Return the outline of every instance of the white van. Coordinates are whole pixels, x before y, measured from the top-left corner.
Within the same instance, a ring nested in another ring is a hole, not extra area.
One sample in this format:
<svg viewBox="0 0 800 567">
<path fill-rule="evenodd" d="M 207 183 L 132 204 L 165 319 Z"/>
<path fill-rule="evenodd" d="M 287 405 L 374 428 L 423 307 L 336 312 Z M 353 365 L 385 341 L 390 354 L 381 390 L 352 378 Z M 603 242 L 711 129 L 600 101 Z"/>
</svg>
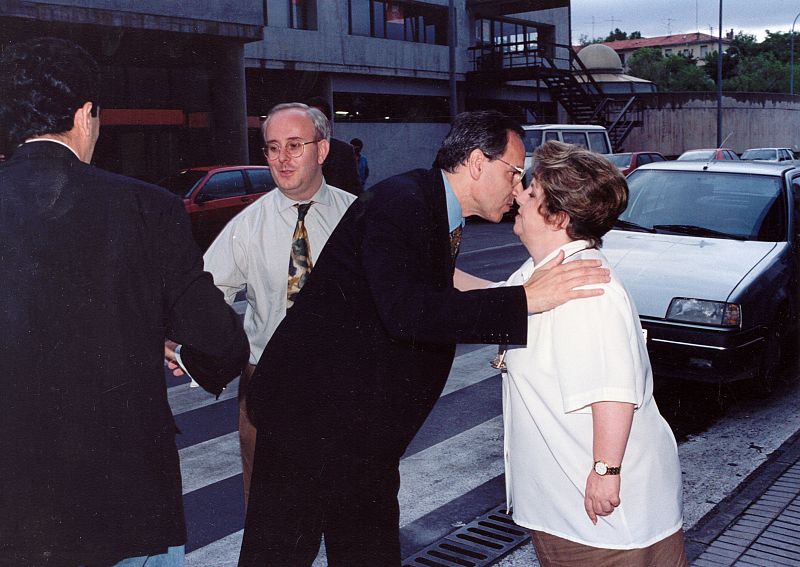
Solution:
<svg viewBox="0 0 800 567">
<path fill-rule="evenodd" d="M 526 152 L 525 167 L 530 167 L 533 151 L 539 146 L 548 141 L 555 140 L 567 143 L 580 145 L 592 151 L 602 154 L 612 154 L 612 148 L 606 127 L 596 125 L 545 124 L 544 124 L 538 125 L 524 125 L 525 136 L 524 143 Z"/>
</svg>

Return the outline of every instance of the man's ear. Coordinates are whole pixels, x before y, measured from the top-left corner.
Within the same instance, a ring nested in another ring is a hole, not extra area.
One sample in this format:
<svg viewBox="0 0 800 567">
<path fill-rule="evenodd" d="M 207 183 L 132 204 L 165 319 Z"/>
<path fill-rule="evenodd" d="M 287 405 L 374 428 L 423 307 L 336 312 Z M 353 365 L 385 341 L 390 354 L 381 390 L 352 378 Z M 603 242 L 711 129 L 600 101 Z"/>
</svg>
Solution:
<svg viewBox="0 0 800 567">
<path fill-rule="evenodd" d="M 467 161 L 468 170 L 472 178 L 476 180 L 479 179 L 488 159 L 480 149 L 476 148 L 469 155 Z"/>
<path fill-rule="evenodd" d="M 329 152 L 330 146 L 328 140 L 323 139 L 317 142 L 318 152 L 318 160 L 319 166 L 323 164 Z"/>
<path fill-rule="evenodd" d="M 91 136 L 92 128 L 92 117 L 91 113 L 93 102 L 87 101 L 75 111 L 73 122 L 73 127 L 77 133 L 84 135 Z"/>
</svg>

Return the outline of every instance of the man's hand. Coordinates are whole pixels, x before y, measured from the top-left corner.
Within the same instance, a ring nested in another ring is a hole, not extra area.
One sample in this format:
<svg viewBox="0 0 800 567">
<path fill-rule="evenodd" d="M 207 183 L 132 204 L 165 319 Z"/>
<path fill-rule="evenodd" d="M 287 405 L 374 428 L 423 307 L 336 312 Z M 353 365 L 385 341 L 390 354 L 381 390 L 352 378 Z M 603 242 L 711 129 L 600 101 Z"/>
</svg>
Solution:
<svg viewBox="0 0 800 567">
<path fill-rule="evenodd" d="M 593 524 L 597 524 L 597 516 L 607 516 L 611 514 L 620 503 L 620 488 L 621 480 L 620 475 L 609 475 L 601 476 L 591 471 L 587 479 L 584 505 L 586 512 Z"/>
<path fill-rule="evenodd" d="M 179 345 L 171 340 L 165 340 L 164 352 L 165 364 L 175 377 L 180 377 L 184 375 L 184 373 L 177 362 L 175 350 Z"/>
<path fill-rule="evenodd" d="M 591 284 L 601 284 L 610 282 L 610 273 L 608 269 L 602 268 L 599 260 L 578 260 L 562 264 L 565 252 L 561 251 L 554 259 L 535 271 L 529 280 L 523 284 L 527 299 L 528 313 L 535 313 L 547 311 L 570 300 L 601 295 L 603 289 L 586 289 L 578 290 L 574 288 Z"/>
</svg>

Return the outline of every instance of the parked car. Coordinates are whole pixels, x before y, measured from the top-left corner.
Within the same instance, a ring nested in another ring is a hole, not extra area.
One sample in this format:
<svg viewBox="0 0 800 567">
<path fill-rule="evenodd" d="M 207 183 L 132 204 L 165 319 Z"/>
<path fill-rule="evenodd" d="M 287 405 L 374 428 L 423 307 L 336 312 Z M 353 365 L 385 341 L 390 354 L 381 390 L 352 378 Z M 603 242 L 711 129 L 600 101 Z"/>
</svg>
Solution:
<svg viewBox="0 0 800 567">
<path fill-rule="evenodd" d="M 724 161 L 728 160 L 733 161 L 739 161 L 740 159 L 738 155 L 733 150 L 726 148 L 717 148 L 715 149 L 699 149 L 686 151 L 677 158 L 678 161 L 706 161 L 715 160 Z"/>
<path fill-rule="evenodd" d="M 185 208 L 191 220 L 193 234 L 199 246 L 205 251 L 231 218 L 247 206 L 276 187 L 268 166 L 208 166 L 186 169 L 160 180 L 157 184 L 183 198 Z"/>
<path fill-rule="evenodd" d="M 760 379 L 766 387 L 791 358 L 797 356 L 800 248 L 800 168 L 785 165 L 721 161 L 706 163 L 669 161 L 640 167 L 627 178 L 630 191 L 628 207 L 604 239 L 603 251 L 624 281 L 638 309 L 656 375 L 711 382 Z"/>
<path fill-rule="evenodd" d="M 795 158 L 793 152 L 788 148 L 751 148 L 742 153 L 741 160 L 751 161 L 782 162 L 793 162 Z"/>
<path fill-rule="evenodd" d="M 649 163 L 666 161 L 666 158 L 661 154 L 657 152 L 625 152 L 610 155 L 606 157 L 620 169 L 623 175 L 627 175 L 642 165 Z"/>
<path fill-rule="evenodd" d="M 526 169 L 532 165 L 532 155 L 535 149 L 544 143 L 553 140 L 579 145 L 595 152 L 606 155 L 612 153 L 612 146 L 606 128 L 598 125 L 548 124 L 540 124 L 536 125 L 523 125 L 525 133 L 524 142 L 526 152 L 525 165 Z"/>
</svg>

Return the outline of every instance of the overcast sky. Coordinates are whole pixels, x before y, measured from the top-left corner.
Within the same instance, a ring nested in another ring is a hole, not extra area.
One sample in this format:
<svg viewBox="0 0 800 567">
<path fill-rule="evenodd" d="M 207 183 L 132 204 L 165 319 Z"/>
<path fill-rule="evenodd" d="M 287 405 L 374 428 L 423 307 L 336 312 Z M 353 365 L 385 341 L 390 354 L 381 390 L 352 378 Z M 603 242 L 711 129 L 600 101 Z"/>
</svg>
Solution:
<svg viewBox="0 0 800 567">
<path fill-rule="evenodd" d="M 589 37 L 606 37 L 611 30 L 618 28 L 626 32 L 641 31 L 644 37 L 651 37 L 697 31 L 709 34 L 709 26 L 713 26 L 713 35 L 718 36 L 719 0 L 571 0 L 572 29 L 572 43 L 577 44 L 581 35 Z M 743 31 L 757 36 L 758 41 L 764 40 L 764 30 L 788 32 L 794 19 L 800 11 L 800 0 L 723 0 L 723 30 Z M 795 32 L 800 31 L 800 17 L 795 25 Z"/>
</svg>

